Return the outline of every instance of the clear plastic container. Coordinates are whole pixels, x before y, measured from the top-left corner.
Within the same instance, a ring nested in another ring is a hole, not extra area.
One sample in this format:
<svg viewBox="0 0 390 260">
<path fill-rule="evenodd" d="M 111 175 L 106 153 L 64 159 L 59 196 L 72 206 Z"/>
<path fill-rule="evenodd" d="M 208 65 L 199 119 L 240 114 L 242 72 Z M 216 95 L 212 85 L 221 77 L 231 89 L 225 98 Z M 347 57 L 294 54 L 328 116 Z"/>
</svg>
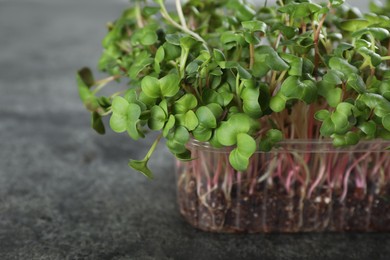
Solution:
<svg viewBox="0 0 390 260">
<path fill-rule="evenodd" d="M 258 152 L 252 156 L 248 170 L 244 172 L 237 172 L 228 163 L 229 149 L 215 149 L 204 143 L 193 141 L 188 145 L 195 160 L 188 162 L 177 162 L 177 192 L 180 211 L 183 216 L 192 226 L 205 231 L 234 233 L 239 232 L 257 233 L 262 232 L 308 232 L 331 231 L 390 231 L 390 168 L 389 151 L 385 149 L 390 147 L 390 141 L 366 141 L 349 148 L 334 148 L 330 141 L 302 141 L 293 140 L 282 142 L 270 152 Z"/>
</svg>

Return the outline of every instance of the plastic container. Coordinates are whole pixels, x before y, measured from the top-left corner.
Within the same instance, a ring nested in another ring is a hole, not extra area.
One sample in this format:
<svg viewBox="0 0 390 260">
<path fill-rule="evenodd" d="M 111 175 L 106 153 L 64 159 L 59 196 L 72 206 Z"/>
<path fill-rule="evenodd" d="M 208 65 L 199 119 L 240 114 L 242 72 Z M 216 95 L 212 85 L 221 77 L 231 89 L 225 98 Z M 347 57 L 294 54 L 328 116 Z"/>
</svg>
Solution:
<svg viewBox="0 0 390 260">
<path fill-rule="evenodd" d="M 195 160 L 188 162 L 177 162 L 177 188 L 178 201 L 181 214 L 192 226 L 205 231 L 232 233 L 239 232 L 255 233 L 266 232 L 378 231 L 390 231 L 390 166 L 389 151 L 385 149 L 390 146 L 390 141 L 367 141 L 348 148 L 334 148 L 330 141 L 302 141 L 292 140 L 282 142 L 270 152 L 258 152 L 252 156 L 248 170 L 244 172 L 237 172 L 228 163 L 229 149 L 214 149 L 206 143 L 191 141 L 189 147 Z"/>
</svg>

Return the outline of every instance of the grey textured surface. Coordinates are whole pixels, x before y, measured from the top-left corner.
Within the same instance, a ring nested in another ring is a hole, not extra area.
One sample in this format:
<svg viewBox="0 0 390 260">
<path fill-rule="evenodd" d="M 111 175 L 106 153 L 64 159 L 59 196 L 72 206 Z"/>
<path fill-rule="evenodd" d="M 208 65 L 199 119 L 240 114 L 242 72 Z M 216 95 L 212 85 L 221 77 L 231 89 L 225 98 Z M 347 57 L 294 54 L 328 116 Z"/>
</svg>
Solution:
<svg viewBox="0 0 390 260">
<path fill-rule="evenodd" d="M 101 51 L 100 40 L 105 33 L 104 22 L 114 19 L 125 5 L 125 1 L 116 1 L 109 4 L 102 1 L 54 1 L 36 0 L 32 2 L 24 1 L 0 1 L 0 259 L 113 259 L 117 260 L 132 259 L 338 259 L 390 259 L 390 234 L 319 234 L 227 235 L 203 233 L 188 226 L 179 216 L 176 204 L 172 156 L 160 145 L 151 165 L 156 173 L 156 180 L 151 182 L 127 167 L 128 158 L 142 156 L 151 140 L 136 144 L 124 135 L 117 135 L 110 132 L 102 138 L 89 129 L 88 115 L 78 100 L 73 73 L 83 65 L 94 67 Z"/>
</svg>

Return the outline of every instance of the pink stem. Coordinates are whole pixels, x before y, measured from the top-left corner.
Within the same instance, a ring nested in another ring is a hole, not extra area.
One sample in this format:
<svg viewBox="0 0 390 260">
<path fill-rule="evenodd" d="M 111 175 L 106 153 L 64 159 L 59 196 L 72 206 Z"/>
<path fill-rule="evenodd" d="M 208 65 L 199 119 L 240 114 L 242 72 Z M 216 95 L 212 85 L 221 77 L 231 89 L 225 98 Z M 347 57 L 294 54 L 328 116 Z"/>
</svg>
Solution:
<svg viewBox="0 0 390 260">
<path fill-rule="evenodd" d="M 365 159 L 367 157 L 372 153 L 369 151 L 359 158 L 355 160 L 353 164 L 349 167 L 345 174 L 344 181 L 343 186 L 344 184 L 344 187 L 342 195 L 340 199 L 340 201 L 343 201 L 345 198 L 347 194 L 348 188 L 348 182 L 350 174 L 354 167 L 355 168 L 358 164 L 358 163 Z"/>
<path fill-rule="evenodd" d="M 337 184 L 342 182 L 342 173 L 346 172 L 346 168 L 348 165 L 349 158 L 348 155 L 341 157 L 340 159 L 342 163 L 337 165 L 333 174 L 334 174 L 334 176 L 333 178 L 336 183 Z"/>
<path fill-rule="evenodd" d="M 315 181 L 311 186 L 308 193 L 308 198 L 310 198 L 312 193 L 314 190 L 318 185 L 322 179 L 326 171 L 326 167 L 323 163 L 323 165 L 321 165 L 319 172 L 319 174 Z"/>
<path fill-rule="evenodd" d="M 333 188 L 333 182 L 331 176 L 332 162 L 333 158 L 333 154 L 329 154 L 328 159 L 326 173 L 327 177 L 327 181 L 330 188 Z"/>
<path fill-rule="evenodd" d="M 372 176 L 375 176 L 384 162 L 387 158 L 387 155 L 385 154 L 384 153 L 381 157 L 381 158 L 377 164 L 376 162 L 376 165 L 372 172 Z"/>
<path fill-rule="evenodd" d="M 221 162 L 223 157 L 221 156 L 220 158 L 219 156 L 218 163 L 217 167 L 216 172 L 213 179 L 213 185 L 214 187 L 218 186 L 218 181 L 220 174 L 222 170 L 222 162 Z"/>
</svg>

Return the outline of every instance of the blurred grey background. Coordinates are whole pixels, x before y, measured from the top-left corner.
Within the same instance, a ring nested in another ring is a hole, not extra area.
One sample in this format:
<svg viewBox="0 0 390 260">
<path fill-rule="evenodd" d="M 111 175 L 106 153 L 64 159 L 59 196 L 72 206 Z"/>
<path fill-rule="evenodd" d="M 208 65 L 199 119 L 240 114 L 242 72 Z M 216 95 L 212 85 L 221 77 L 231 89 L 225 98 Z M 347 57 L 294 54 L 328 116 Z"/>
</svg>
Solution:
<svg viewBox="0 0 390 260">
<path fill-rule="evenodd" d="M 0 0 L 0 259 L 155 259 L 314 259 L 388 259 L 390 252 L 390 234 L 372 234 L 224 235 L 204 233 L 193 229 L 180 218 L 176 204 L 173 158 L 161 144 L 149 166 L 155 170 L 155 181 L 150 181 L 127 167 L 128 158 L 142 158 L 152 140 L 147 139 L 140 143 L 134 143 L 125 135 L 114 134 L 110 131 L 104 136 L 98 136 L 89 128 L 89 116 L 80 103 L 76 89 L 75 72 L 82 66 L 95 67 L 101 52 L 101 40 L 106 33 L 105 24 L 117 17 L 129 2 L 121 0 Z M 366 10 L 368 2 L 363 0 L 349 0 L 350 4 Z"/>
</svg>

